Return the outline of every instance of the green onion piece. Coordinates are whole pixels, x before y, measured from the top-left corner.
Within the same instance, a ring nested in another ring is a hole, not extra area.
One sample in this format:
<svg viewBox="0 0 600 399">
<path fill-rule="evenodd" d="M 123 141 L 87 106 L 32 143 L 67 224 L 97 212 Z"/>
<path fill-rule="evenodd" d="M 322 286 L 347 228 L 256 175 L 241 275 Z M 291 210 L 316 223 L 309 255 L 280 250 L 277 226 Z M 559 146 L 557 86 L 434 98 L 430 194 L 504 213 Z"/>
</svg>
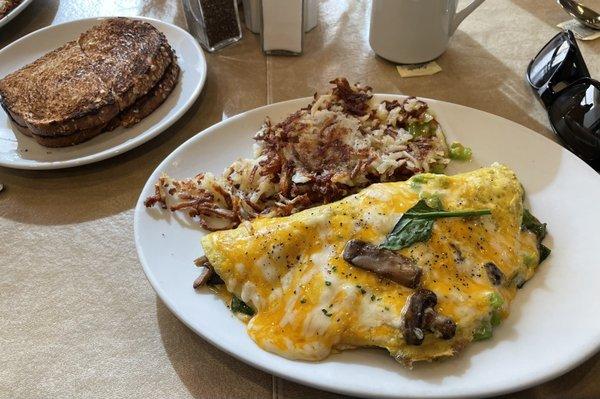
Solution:
<svg viewBox="0 0 600 399">
<path fill-rule="evenodd" d="M 478 216 L 491 215 L 491 209 L 482 209 L 480 210 L 475 210 L 453 211 L 433 211 L 425 213 L 421 213 L 413 212 L 410 210 L 405 213 L 405 215 L 415 216 L 415 217 L 420 219 L 431 220 L 440 218 L 459 217 L 473 217 Z"/>
</svg>

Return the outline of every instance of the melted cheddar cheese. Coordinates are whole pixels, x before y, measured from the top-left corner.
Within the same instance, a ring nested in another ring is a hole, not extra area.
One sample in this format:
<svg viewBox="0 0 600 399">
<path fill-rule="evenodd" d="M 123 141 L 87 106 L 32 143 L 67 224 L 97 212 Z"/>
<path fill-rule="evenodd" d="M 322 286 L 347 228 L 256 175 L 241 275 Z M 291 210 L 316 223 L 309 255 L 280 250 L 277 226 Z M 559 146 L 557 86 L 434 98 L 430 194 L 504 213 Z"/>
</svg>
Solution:
<svg viewBox="0 0 600 399">
<path fill-rule="evenodd" d="M 337 202 L 317 207 L 284 218 L 261 218 L 241 224 L 237 229 L 212 233 L 202 238 L 204 252 L 228 290 L 257 311 L 247 324 L 248 335 L 263 349 L 292 359 L 315 360 L 323 359 L 333 351 L 364 346 L 384 347 L 397 359 L 406 363 L 452 355 L 474 338 L 483 326 L 489 326 L 492 318 L 505 318 L 508 313 L 508 305 L 515 295 L 516 286 L 532 276 L 540 259 L 534 233 L 520 229 L 523 210 L 523 189 L 513 172 L 500 164 L 468 173 L 452 176 L 429 174 L 418 175 L 405 182 L 375 184 L 354 195 Z M 435 293 L 438 299 L 437 311 L 453 320 L 457 326 L 456 335 L 449 341 L 428 333 L 421 346 L 407 345 L 400 330 L 403 309 L 413 290 L 351 265 L 342 258 L 343 247 L 351 238 L 380 244 L 402 215 L 420 199 L 439 198 L 445 210 L 490 209 L 491 215 L 472 218 L 436 219 L 431 238 L 403 249 L 399 252 L 414 260 L 423 271 L 421 285 Z M 493 285 L 483 266 L 490 261 L 503 272 L 505 278 L 501 285 Z"/>
</svg>

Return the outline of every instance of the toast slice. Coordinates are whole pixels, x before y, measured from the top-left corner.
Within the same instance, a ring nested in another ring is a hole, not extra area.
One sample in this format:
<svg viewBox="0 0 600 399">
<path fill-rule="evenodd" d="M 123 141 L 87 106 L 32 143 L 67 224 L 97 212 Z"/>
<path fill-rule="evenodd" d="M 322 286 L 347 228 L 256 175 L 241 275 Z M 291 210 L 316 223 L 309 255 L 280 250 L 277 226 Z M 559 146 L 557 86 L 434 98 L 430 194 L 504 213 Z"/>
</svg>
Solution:
<svg viewBox="0 0 600 399">
<path fill-rule="evenodd" d="M 138 123 L 144 118 L 149 115 L 162 104 L 171 93 L 175 87 L 179 77 L 180 69 L 175 57 L 167 69 L 159 82 L 146 94 L 138 99 L 127 109 L 117 116 L 121 126 L 128 128 Z"/>
<path fill-rule="evenodd" d="M 173 53 L 164 35 L 147 22 L 125 18 L 110 18 L 80 35 L 77 41 L 70 42 L 0 80 L 0 103 L 18 125 L 26 128 L 33 134 L 46 137 L 69 136 L 86 131 L 102 131 L 108 123 L 156 85 L 173 59 Z"/>
<path fill-rule="evenodd" d="M 101 24 L 81 34 L 79 38 L 79 46 L 94 65 L 95 72 L 110 89 L 115 97 L 121 111 L 128 108 L 135 100 L 148 92 L 160 79 L 173 58 L 173 53 L 164 35 L 149 23 L 138 20 L 126 18 L 112 18 L 106 20 Z"/>
<path fill-rule="evenodd" d="M 64 147 L 78 144 L 88 140 L 102 133 L 111 131 L 120 126 L 129 127 L 137 123 L 150 114 L 162 104 L 174 89 L 178 80 L 180 69 L 175 58 L 174 58 L 167 68 L 160 81 L 147 93 L 138 99 L 127 109 L 122 112 L 106 123 L 97 127 L 86 129 L 67 135 L 46 136 L 35 134 L 26 127 L 16 123 L 18 130 L 24 134 L 33 138 L 41 145 L 48 147 Z"/>
<path fill-rule="evenodd" d="M 37 132 L 53 132 L 57 134 L 67 134 L 74 130 L 94 127 L 107 123 L 120 112 L 113 93 L 95 72 L 94 66 L 81 50 L 77 42 L 73 41 L 47 54 L 41 58 L 0 80 L 0 93 L 2 105 L 16 123 Z"/>
</svg>

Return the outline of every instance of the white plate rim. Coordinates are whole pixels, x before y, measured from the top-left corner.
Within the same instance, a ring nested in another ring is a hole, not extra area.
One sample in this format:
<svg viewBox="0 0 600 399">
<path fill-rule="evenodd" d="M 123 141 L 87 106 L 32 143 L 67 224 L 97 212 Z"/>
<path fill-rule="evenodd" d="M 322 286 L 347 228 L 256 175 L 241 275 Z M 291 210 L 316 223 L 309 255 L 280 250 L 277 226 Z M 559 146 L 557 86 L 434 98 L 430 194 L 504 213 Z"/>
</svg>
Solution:
<svg viewBox="0 0 600 399">
<path fill-rule="evenodd" d="M 295 105 L 305 105 L 314 99 L 310 97 L 303 97 L 266 105 L 246 111 L 215 124 L 194 135 L 170 153 L 155 169 L 142 189 L 134 210 L 134 237 L 137 254 L 147 279 L 161 300 L 176 317 L 189 328 L 218 349 L 251 366 L 284 379 L 308 386 L 344 395 L 376 398 L 465 398 L 488 397 L 516 392 L 542 384 L 560 376 L 580 365 L 600 350 L 600 338 L 595 344 L 567 362 L 561 363 L 561 367 L 554 367 L 553 371 L 524 380 L 517 384 L 501 387 L 483 389 L 466 393 L 431 394 L 425 395 L 390 395 L 379 392 L 359 391 L 347 389 L 339 385 L 331 385 L 295 377 L 268 365 L 260 363 L 249 357 L 246 357 L 230 348 L 221 345 L 218 341 L 207 336 L 194 326 L 193 322 L 179 313 L 176 306 L 159 283 L 144 255 L 140 234 L 140 214 L 148 210 L 144 205 L 144 193 L 150 192 L 163 169 L 179 155 L 186 147 L 207 136 L 215 133 L 225 124 L 234 120 L 244 118 L 252 113 L 262 113 L 267 116 L 267 112 L 272 106 Z M 595 173 L 592 168 L 565 148 L 548 138 L 530 129 L 508 119 L 482 110 L 454 103 L 422 97 L 417 97 L 432 105 L 440 104 L 478 112 L 489 118 L 496 118 L 526 130 L 532 135 L 554 147 L 567 152 L 577 163 Z M 374 96 L 388 97 L 402 99 L 409 97 L 405 95 L 378 93 Z"/>
<path fill-rule="evenodd" d="M 195 48 L 201 61 L 202 71 L 199 81 L 192 94 L 184 104 L 171 117 L 163 119 L 151 128 L 141 132 L 130 140 L 105 149 L 99 152 L 78 158 L 61 161 L 39 161 L 35 163 L 16 163 L 0 159 L 0 166 L 14 169 L 31 170 L 45 170 L 69 168 L 97 162 L 119 155 L 139 146 L 159 135 L 171 126 L 189 110 L 200 94 L 205 84 L 207 76 L 207 65 L 205 56 L 200 46 L 190 33 L 176 25 L 152 18 L 139 16 L 133 16 L 128 18 L 140 20 L 155 24 L 159 28 L 162 24 L 176 31 L 188 40 Z M 78 19 L 45 27 L 32 32 L 19 39 L 0 50 L 0 56 L 6 51 L 15 47 L 32 36 L 74 24 L 97 22 L 114 17 L 108 16 Z"/>
<path fill-rule="evenodd" d="M 24 0 L 15 8 L 7 14 L 4 18 L 0 19 L 0 28 L 1 28 L 11 21 L 14 18 L 18 15 L 28 6 L 34 1 L 32 0 Z"/>
</svg>

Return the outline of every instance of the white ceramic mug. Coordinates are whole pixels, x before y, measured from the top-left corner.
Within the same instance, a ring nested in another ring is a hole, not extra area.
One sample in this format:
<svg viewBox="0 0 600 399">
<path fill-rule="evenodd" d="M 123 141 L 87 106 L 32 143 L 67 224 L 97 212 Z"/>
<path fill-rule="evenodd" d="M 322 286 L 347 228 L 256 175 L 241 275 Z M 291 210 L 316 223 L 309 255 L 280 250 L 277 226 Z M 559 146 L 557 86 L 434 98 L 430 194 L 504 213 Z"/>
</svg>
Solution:
<svg viewBox="0 0 600 399">
<path fill-rule="evenodd" d="M 485 0 L 473 0 L 461 11 L 457 12 L 457 6 L 458 0 L 373 0 L 372 4 L 369 41 L 375 53 L 384 58 L 397 63 L 412 64 L 430 61 L 438 57 L 446 50 L 449 40 L 461 22 Z"/>
</svg>

